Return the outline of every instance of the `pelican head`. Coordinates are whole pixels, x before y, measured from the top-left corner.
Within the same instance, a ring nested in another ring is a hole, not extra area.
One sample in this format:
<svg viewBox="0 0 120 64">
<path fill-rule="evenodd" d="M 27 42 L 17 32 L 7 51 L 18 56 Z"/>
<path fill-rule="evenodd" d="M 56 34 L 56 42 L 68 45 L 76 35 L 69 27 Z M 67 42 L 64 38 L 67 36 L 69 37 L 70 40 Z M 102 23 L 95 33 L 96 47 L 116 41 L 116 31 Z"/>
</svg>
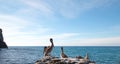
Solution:
<svg viewBox="0 0 120 64">
<path fill-rule="evenodd" d="M 63 52 L 63 47 L 61 47 L 61 52 Z"/>
<path fill-rule="evenodd" d="M 53 39 L 51 37 L 50 40 L 51 44 L 53 41 Z"/>
<path fill-rule="evenodd" d="M 50 46 L 54 47 L 53 40 L 54 39 L 50 38 L 50 42 L 53 44 Z"/>
</svg>

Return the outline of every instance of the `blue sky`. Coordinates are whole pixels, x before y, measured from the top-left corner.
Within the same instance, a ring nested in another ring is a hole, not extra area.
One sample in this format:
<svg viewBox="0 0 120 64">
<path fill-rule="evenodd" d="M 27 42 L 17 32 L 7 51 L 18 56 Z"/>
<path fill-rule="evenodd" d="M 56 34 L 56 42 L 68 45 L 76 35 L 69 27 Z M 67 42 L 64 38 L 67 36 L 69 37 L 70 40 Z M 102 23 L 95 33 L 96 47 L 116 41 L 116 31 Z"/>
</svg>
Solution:
<svg viewBox="0 0 120 64">
<path fill-rule="evenodd" d="M 0 28 L 4 29 L 3 30 L 4 39 L 8 46 L 41 46 L 50 45 L 49 38 L 53 38 L 55 46 L 120 46 L 120 1 L 118 0 L 0 0 Z"/>
</svg>

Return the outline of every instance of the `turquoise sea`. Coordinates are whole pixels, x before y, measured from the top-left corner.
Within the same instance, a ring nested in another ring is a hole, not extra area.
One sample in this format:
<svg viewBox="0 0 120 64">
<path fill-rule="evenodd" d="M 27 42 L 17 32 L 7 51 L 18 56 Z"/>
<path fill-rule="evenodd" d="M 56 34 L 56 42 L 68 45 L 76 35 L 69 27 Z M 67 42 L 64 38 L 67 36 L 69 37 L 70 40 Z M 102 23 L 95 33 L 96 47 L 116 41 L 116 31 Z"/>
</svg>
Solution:
<svg viewBox="0 0 120 64">
<path fill-rule="evenodd" d="M 95 63 L 98 64 L 120 64 L 120 46 L 65 46 L 63 47 L 64 49 L 64 53 L 70 57 L 81 56 L 85 56 L 86 53 L 90 54 L 89 55 L 90 60 L 97 62 Z M 16 47 L 18 46 L 14 47 L 16 46 L 11 46 L 7 49 L 0 49 L 0 64 L 34 64 L 35 61 L 39 59 L 43 56 L 43 47 L 41 46 L 27 46 L 21 47 L 23 46 Z M 53 48 L 52 55 L 53 56 L 59 57 L 60 55 L 60 46 L 57 46 Z"/>
</svg>

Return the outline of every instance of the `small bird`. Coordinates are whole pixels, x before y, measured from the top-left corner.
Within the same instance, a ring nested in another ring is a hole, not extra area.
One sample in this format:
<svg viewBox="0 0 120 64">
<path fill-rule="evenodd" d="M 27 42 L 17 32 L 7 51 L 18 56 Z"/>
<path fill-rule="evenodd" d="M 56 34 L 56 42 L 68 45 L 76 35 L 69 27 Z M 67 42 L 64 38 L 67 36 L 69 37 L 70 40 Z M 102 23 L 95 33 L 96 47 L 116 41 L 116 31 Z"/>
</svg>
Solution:
<svg viewBox="0 0 120 64">
<path fill-rule="evenodd" d="M 44 46 L 44 50 L 43 53 L 44 55 L 47 49 L 47 46 Z"/>
<path fill-rule="evenodd" d="M 61 58 L 68 58 L 68 56 L 64 54 L 63 47 L 61 47 L 61 55 L 60 53 Z"/>
<path fill-rule="evenodd" d="M 46 47 L 45 45 L 44 50 L 43 54 L 44 52 L 44 56 L 48 56 L 51 52 L 54 46 L 53 41 L 52 37 L 51 39 L 50 37 L 51 46 Z"/>
<path fill-rule="evenodd" d="M 88 53 L 86 53 L 86 56 L 84 58 L 85 61 L 89 61 Z"/>
</svg>

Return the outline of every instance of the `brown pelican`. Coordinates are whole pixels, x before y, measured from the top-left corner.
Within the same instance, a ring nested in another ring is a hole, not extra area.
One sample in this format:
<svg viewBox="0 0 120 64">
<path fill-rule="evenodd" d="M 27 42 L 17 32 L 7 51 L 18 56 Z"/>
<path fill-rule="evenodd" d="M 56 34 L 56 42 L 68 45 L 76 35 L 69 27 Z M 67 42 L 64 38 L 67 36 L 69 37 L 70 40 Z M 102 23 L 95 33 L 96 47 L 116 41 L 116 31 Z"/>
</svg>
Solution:
<svg viewBox="0 0 120 64">
<path fill-rule="evenodd" d="M 84 58 L 85 61 L 89 61 L 88 53 L 86 53 L 86 56 Z"/>
<path fill-rule="evenodd" d="M 52 37 L 51 39 L 50 37 L 51 46 L 45 47 L 44 48 L 44 53 L 43 51 L 44 55 L 44 56 L 48 56 L 51 52 L 54 46 L 53 41 Z"/>
<path fill-rule="evenodd" d="M 47 46 L 44 46 L 44 50 L 43 53 L 44 55 L 47 49 Z"/>
<path fill-rule="evenodd" d="M 61 58 L 68 58 L 68 56 L 64 54 L 63 47 L 61 47 L 61 55 L 60 53 Z"/>
</svg>

